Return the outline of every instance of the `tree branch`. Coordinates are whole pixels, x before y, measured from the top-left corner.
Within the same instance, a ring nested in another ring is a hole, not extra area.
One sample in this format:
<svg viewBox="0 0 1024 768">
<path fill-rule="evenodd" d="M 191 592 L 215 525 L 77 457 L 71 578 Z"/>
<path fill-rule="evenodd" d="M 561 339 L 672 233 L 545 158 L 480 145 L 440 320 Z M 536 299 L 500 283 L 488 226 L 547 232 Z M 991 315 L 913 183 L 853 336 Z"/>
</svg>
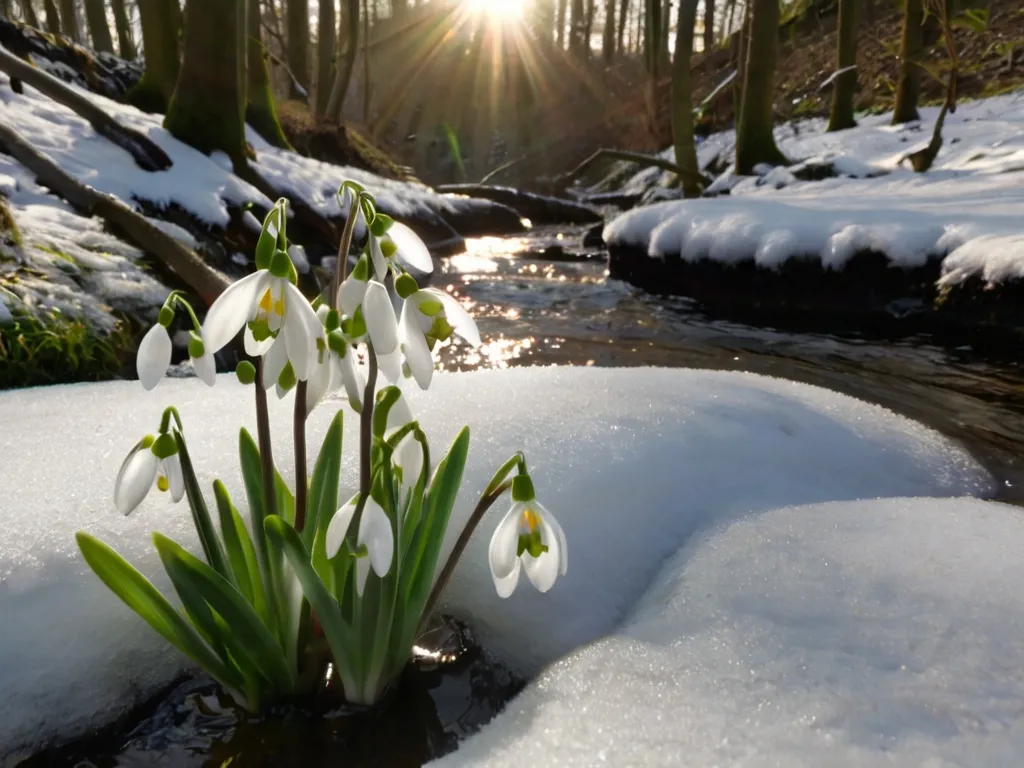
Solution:
<svg viewBox="0 0 1024 768">
<path fill-rule="evenodd" d="M 593 164 L 599 160 L 604 159 L 622 160 L 639 164 L 646 167 L 657 167 L 675 174 L 681 178 L 691 178 L 702 186 L 707 186 L 708 180 L 702 173 L 687 170 L 670 161 L 657 156 L 617 149 L 602 148 L 596 151 L 571 170 L 550 180 L 551 185 L 557 189 L 564 189 L 570 185 L 576 180 Z"/>
</svg>

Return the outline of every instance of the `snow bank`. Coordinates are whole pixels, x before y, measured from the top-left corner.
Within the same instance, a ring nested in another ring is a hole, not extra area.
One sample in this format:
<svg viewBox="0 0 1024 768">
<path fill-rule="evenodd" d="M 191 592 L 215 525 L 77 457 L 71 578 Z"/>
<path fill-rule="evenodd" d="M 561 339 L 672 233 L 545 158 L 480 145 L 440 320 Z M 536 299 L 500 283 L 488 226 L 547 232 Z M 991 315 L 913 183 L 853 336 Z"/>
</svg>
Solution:
<svg viewBox="0 0 1024 768">
<path fill-rule="evenodd" d="M 668 562 L 624 625 L 613 635 L 580 650 L 545 671 L 487 727 L 435 766 L 629 766 L 664 767 L 727 765 L 772 766 L 1016 766 L 1024 749 L 1024 633 L 1024 602 L 1019 587 L 1024 575 L 1024 516 L 1019 508 L 972 500 L 892 499 L 781 509 L 747 517 L 695 538 Z"/>
<path fill-rule="evenodd" d="M 607 225 L 603 238 L 611 245 L 642 247 L 654 258 L 677 254 L 687 261 L 706 259 L 727 263 L 753 259 L 760 267 L 775 267 L 791 257 L 817 258 L 825 268 L 841 269 L 854 254 L 867 250 L 885 254 L 894 267 L 922 266 L 929 257 L 945 257 L 943 283 L 952 284 L 978 273 L 991 283 L 1021 275 L 1024 271 L 1024 97 L 1017 95 L 965 103 L 946 121 L 945 143 L 931 172 L 922 175 L 896 165 L 918 140 L 927 138 L 937 109 L 925 109 L 926 122 L 894 127 L 886 124 L 886 116 L 866 117 L 856 129 L 826 134 L 822 120 L 790 124 L 775 129 L 781 149 L 791 159 L 831 165 L 842 176 L 815 182 L 800 182 L 787 171 L 778 169 L 759 178 L 721 179 L 715 185 L 732 190 L 729 197 L 664 203 L 628 212 Z M 735 134 L 727 132 L 710 137 L 698 148 L 702 166 L 723 153 L 730 154 Z M 628 189 L 652 181 L 649 172 L 627 182 Z"/>
<path fill-rule="evenodd" d="M 0 98 L 4 103 L 5 121 L 39 150 L 79 181 L 130 203 L 143 199 L 160 207 L 177 205 L 211 226 L 225 226 L 228 222 L 227 203 L 240 205 L 249 201 L 268 208 L 272 202 L 253 187 L 232 174 L 225 157 L 207 156 L 174 138 L 162 126 L 162 116 L 151 114 L 84 90 L 79 90 L 123 125 L 141 132 L 162 148 L 174 163 L 166 171 L 148 172 L 135 165 L 129 154 L 95 132 L 89 123 L 69 109 L 45 97 L 26 84 L 22 95 L 12 92 L 7 75 L 0 75 Z M 424 185 L 388 180 L 359 169 L 331 165 L 271 147 L 250 127 L 247 136 L 259 156 L 253 168 L 273 184 L 329 217 L 341 215 L 334 193 L 345 179 L 357 180 L 377 195 L 381 208 L 398 217 L 434 215 L 453 212 L 470 204 L 440 196 Z"/>
<path fill-rule="evenodd" d="M 896 495 L 983 495 L 992 491 L 991 479 L 966 453 L 932 431 L 878 407 L 810 386 L 745 374 L 685 370 L 529 369 L 439 375 L 431 392 L 433 410 L 419 415 L 438 454 L 464 422 L 474 429 L 465 485 L 454 518 L 464 520 L 490 475 L 516 448 L 526 449 L 541 500 L 556 513 L 570 540 L 569 574 L 546 596 L 522 587 L 508 602 L 497 599 L 486 565 L 486 542 L 504 508 L 494 509 L 482 525 L 450 587 L 446 608 L 471 620 L 482 642 L 515 667 L 531 674 L 566 653 L 613 630 L 631 612 L 662 564 L 701 529 L 782 505 Z M 10 754 L 110 718 L 180 671 L 184 662 L 89 573 L 76 551 L 72 533 L 83 528 L 111 543 L 162 587 L 167 584 L 147 535 L 156 528 L 195 547 L 188 510 L 155 496 L 127 520 L 112 508 L 113 481 L 123 456 L 141 435 L 154 430 L 164 405 L 178 405 L 204 487 L 219 473 L 244 507 L 237 467 L 237 425 L 255 426 L 248 394 L 228 376 L 210 390 L 196 380 L 167 380 L 148 394 L 133 381 L 0 392 L 0 485 L 6 529 L 0 545 L 0 686 L 0 743 Z M 356 483 L 355 417 L 348 412 L 344 481 Z M 310 443 L 317 446 L 334 408 L 322 405 L 311 420 Z M 285 428 L 291 405 L 274 400 L 271 417 Z M 289 474 L 287 442 L 274 449 Z M 428 401 L 417 389 L 408 394 L 413 409 Z"/>
</svg>

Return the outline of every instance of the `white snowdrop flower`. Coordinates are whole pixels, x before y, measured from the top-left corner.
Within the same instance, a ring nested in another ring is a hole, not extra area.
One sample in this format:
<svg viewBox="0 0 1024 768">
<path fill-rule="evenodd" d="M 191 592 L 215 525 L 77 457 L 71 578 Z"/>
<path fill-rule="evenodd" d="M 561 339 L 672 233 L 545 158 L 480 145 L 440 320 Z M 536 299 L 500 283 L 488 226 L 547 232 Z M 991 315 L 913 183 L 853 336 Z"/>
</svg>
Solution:
<svg viewBox="0 0 1024 768">
<path fill-rule="evenodd" d="M 137 371 L 139 379 L 145 389 L 150 390 L 154 389 L 164 377 L 171 362 L 172 350 L 172 342 L 166 326 L 158 322 L 144 336 L 139 346 L 136 362 Z"/>
<path fill-rule="evenodd" d="M 429 344 L 417 315 L 418 311 L 410 300 L 403 304 L 399 326 L 399 337 L 400 345 L 410 372 L 420 388 L 425 390 L 429 387 L 434 370 L 434 361 Z"/>
<path fill-rule="evenodd" d="M 394 244 L 396 248 L 394 256 L 404 266 L 426 274 L 433 272 L 433 260 L 426 246 L 416 233 L 410 227 L 395 221 L 387 231 L 386 235 Z"/>
<path fill-rule="evenodd" d="M 380 239 L 371 233 L 369 239 L 370 253 L 376 279 L 382 282 L 386 279 L 389 271 L 388 261 L 383 253 Z"/>
<path fill-rule="evenodd" d="M 492 576 L 498 595 L 503 598 L 509 597 L 517 585 L 521 569 L 525 569 L 529 580 L 539 592 L 546 592 L 551 589 L 559 575 L 567 573 L 567 547 L 565 535 L 557 520 L 533 496 L 532 485 L 527 475 L 518 475 L 513 482 L 513 506 L 496 528 L 489 545 L 489 563 Z"/>
<path fill-rule="evenodd" d="M 147 435 L 135 446 L 122 463 L 115 482 L 115 505 L 118 511 L 127 516 L 139 506 L 154 485 L 162 492 L 169 492 L 175 504 L 181 500 L 185 493 L 184 478 L 175 441 L 169 434 L 163 433 L 155 440 L 152 435 Z"/>
<path fill-rule="evenodd" d="M 366 291 L 369 278 L 369 267 L 366 259 L 363 257 L 358 260 L 351 273 L 341 284 L 338 297 L 338 306 L 345 315 L 353 316 L 363 300 Z"/>
<path fill-rule="evenodd" d="M 401 440 L 395 450 L 392 457 L 393 462 L 401 471 L 401 485 L 403 493 L 407 494 L 413 491 L 423 469 L 423 450 L 420 442 L 415 439 L 414 435 L 410 433 Z"/>
<path fill-rule="evenodd" d="M 306 381 L 312 372 L 316 359 L 317 348 L 316 341 L 323 333 L 322 327 L 310 303 L 287 277 L 291 266 L 286 253 L 280 251 L 288 265 L 281 269 L 276 256 L 274 268 L 260 270 L 232 284 L 211 306 L 203 327 L 203 338 L 211 354 L 220 351 L 244 326 L 246 352 L 254 356 L 263 356 L 283 340 L 281 352 L 291 364 L 297 379 Z"/>
<path fill-rule="evenodd" d="M 364 546 L 367 552 L 356 559 L 356 583 L 358 596 L 362 596 L 371 567 L 378 577 L 383 578 L 389 572 L 394 556 L 394 536 L 390 521 L 383 509 L 371 496 L 367 500 L 362 512 L 356 544 L 361 550 Z M 337 555 L 346 536 L 358 504 L 358 494 L 339 509 L 329 523 L 324 546 L 329 559 Z"/>
<path fill-rule="evenodd" d="M 362 305 L 365 324 L 381 372 L 390 383 L 397 384 L 401 378 L 401 351 L 399 343 L 398 323 L 392 303 L 385 286 L 377 281 L 369 281 Z"/>
<path fill-rule="evenodd" d="M 214 357 L 206 343 L 200 330 L 198 334 L 194 334 L 190 340 L 189 347 L 190 359 L 196 376 L 209 386 L 214 386 L 216 381 L 216 365 Z"/>
</svg>

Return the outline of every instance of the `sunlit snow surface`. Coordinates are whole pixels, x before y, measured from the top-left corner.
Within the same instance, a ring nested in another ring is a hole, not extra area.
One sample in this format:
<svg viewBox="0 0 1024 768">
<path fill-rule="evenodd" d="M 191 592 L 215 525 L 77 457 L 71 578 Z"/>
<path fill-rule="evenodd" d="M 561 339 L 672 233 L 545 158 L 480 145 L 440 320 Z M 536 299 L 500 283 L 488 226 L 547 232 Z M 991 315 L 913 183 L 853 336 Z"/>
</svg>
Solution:
<svg viewBox="0 0 1024 768">
<path fill-rule="evenodd" d="M 886 677 L 879 712 L 871 715 L 873 682 L 861 669 L 908 666 L 909 693 L 943 691 L 914 709 L 925 748 L 941 724 L 973 722 L 979 737 L 999 726 L 996 704 L 974 708 L 977 697 L 1019 694 L 1011 669 L 1024 666 L 1011 626 L 1022 612 L 1014 597 L 1021 580 L 1011 555 L 1024 539 L 1014 514 L 993 505 L 987 513 L 932 503 L 906 519 L 884 507 L 761 514 L 788 505 L 878 497 L 986 495 L 992 480 L 968 455 L 932 431 L 877 407 L 806 385 L 736 373 L 674 370 L 562 368 L 438 375 L 429 397 L 412 388 L 410 400 L 431 438 L 436 457 L 464 422 L 474 430 L 466 480 L 454 518 L 463 520 L 494 469 L 518 447 L 526 451 L 540 498 L 559 518 L 569 539 L 569 573 L 545 596 L 523 584 L 508 602 L 497 599 L 486 565 L 486 542 L 504 507 L 486 518 L 449 590 L 447 609 L 470 620 L 484 646 L 529 675 L 584 644 L 625 629 L 547 672 L 494 728 L 466 746 L 466 756 L 497 751 L 496 764 L 584 764 L 601 749 L 625 756 L 609 764 L 632 764 L 628 750 L 648 741 L 651 761 L 692 749 L 727 758 L 736 743 L 763 756 L 838 738 L 875 750 L 891 721 L 896 677 Z M 147 535 L 155 528 L 194 545 L 188 511 L 154 495 L 131 519 L 118 516 L 112 505 L 113 480 L 123 456 L 140 436 L 155 429 L 164 404 L 177 404 L 205 487 L 219 474 L 244 509 L 237 469 L 237 427 L 254 425 L 249 390 L 222 376 L 213 390 L 194 379 L 165 381 L 150 394 L 131 381 L 0 393 L 0 489 L 6 526 L 0 549 L 0 757 L 109 718 L 182 669 L 182 660 L 99 583 L 78 557 L 72 533 L 84 528 L 114 545 L 160 586 L 166 585 Z M 281 441 L 274 449 L 286 477 L 292 474 L 286 436 L 291 404 L 273 402 Z M 355 419 L 347 414 L 345 479 L 355 479 Z M 334 409 L 327 403 L 312 418 L 310 441 L 316 445 Z M 760 746 L 757 734 L 775 720 L 789 724 Z M 556 740 L 564 754 L 539 751 Z M 507 751 L 509 738 L 530 754 Z"/>
<path fill-rule="evenodd" d="M 852 256 L 865 250 L 885 254 L 894 266 L 919 267 L 931 256 L 944 256 L 942 285 L 952 285 L 974 274 L 991 283 L 1024 277 L 1024 94 L 1020 93 L 963 103 L 945 122 L 943 147 L 929 173 L 917 174 L 899 160 L 928 140 L 938 108 L 922 108 L 922 121 L 891 127 L 888 114 L 864 117 L 856 128 L 827 134 L 823 119 L 778 125 L 775 132 L 780 149 L 795 162 L 810 160 L 831 163 L 842 177 L 800 183 L 787 170 L 777 168 L 763 178 L 721 178 L 715 185 L 732 190 L 727 197 L 661 203 L 631 210 L 610 223 L 603 232 L 606 243 L 644 247 L 653 258 L 679 254 L 687 261 L 707 259 L 728 263 L 752 259 L 759 265 L 772 268 L 793 257 L 819 258 L 823 267 L 841 269 Z M 718 156 L 731 159 L 736 135 L 730 130 L 710 136 L 697 150 L 702 167 Z M 624 189 L 638 191 L 658 178 L 660 171 L 646 170 L 633 177 Z"/>
</svg>

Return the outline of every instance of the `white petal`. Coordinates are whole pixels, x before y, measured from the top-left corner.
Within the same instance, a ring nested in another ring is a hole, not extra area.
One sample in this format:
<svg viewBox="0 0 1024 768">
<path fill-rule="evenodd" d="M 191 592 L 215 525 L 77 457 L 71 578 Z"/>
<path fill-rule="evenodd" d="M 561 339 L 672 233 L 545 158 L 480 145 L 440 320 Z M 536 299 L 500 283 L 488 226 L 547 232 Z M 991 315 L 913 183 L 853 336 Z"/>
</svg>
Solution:
<svg viewBox="0 0 1024 768">
<path fill-rule="evenodd" d="M 457 299 L 446 292 L 435 289 L 425 289 L 437 296 L 442 301 L 447 320 L 457 334 L 472 346 L 477 348 L 482 344 L 478 328 L 473 318 Z"/>
<path fill-rule="evenodd" d="M 325 539 L 326 556 L 330 559 L 335 557 L 339 551 L 345 539 L 357 506 L 358 494 L 337 510 L 329 523 Z"/>
<path fill-rule="evenodd" d="M 510 597 L 518 584 L 521 568 L 520 558 L 516 558 L 512 572 L 503 578 L 491 573 L 498 596 L 504 599 Z"/>
<path fill-rule="evenodd" d="M 263 384 L 265 389 L 269 389 L 277 384 L 279 378 L 287 363 L 287 355 L 286 346 L 284 338 L 280 337 L 271 345 L 264 358 L 263 365 Z"/>
<path fill-rule="evenodd" d="M 252 357 L 260 357 L 266 354 L 276 341 L 276 337 L 269 336 L 261 342 L 256 340 L 250 328 L 247 325 L 243 334 L 245 352 Z"/>
<path fill-rule="evenodd" d="M 350 316 L 354 315 L 355 311 L 362 302 L 367 288 L 368 282 L 359 280 L 349 276 L 342 284 L 339 291 L 339 306 L 344 314 Z"/>
<path fill-rule="evenodd" d="M 396 257 L 405 267 L 414 269 L 420 272 L 430 274 L 433 270 L 433 261 L 427 247 L 415 232 L 406 225 L 396 222 L 388 230 L 387 235 L 397 246 Z"/>
<path fill-rule="evenodd" d="M 528 553 L 524 553 L 521 559 L 528 578 L 537 590 L 542 593 L 549 591 L 557 579 L 559 572 L 558 545 L 555 541 L 553 535 L 549 539 L 542 534 L 542 539 L 549 548 L 547 552 L 542 553 L 539 558 L 535 558 Z M 545 524 L 542 518 L 541 526 L 543 530 Z"/>
<path fill-rule="evenodd" d="M 382 251 L 379 239 L 375 236 L 370 234 L 370 250 L 371 260 L 374 268 L 374 272 L 378 280 L 384 281 L 388 273 L 388 263 Z"/>
<path fill-rule="evenodd" d="M 365 387 L 365 382 L 361 372 L 357 367 L 354 358 L 354 354 L 351 350 L 339 362 L 341 373 L 342 383 L 345 389 L 347 397 L 356 408 L 361 409 L 362 398 Z"/>
<path fill-rule="evenodd" d="M 394 554 L 394 535 L 389 518 L 377 502 L 370 496 L 363 510 L 357 540 L 358 545 L 367 547 L 368 557 L 375 573 L 382 578 L 386 576 L 391 566 Z"/>
<path fill-rule="evenodd" d="M 306 397 L 306 408 L 307 416 L 311 413 L 331 388 L 333 379 L 336 357 L 333 353 L 325 352 L 324 361 L 315 365 L 314 370 L 308 381 Z"/>
<path fill-rule="evenodd" d="M 564 531 L 554 516 L 539 504 L 535 502 L 535 508 L 540 512 L 542 524 L 546 527 L 544 532 L 552 541 L 545 540 L 544 543 L 549 545 L 549 552 L 555 552 L 555 545 L 557 545 L 557 552 L 559 564 L 559 574 L 564 576 L 567 572 L 567 543 Z"/>
<path fill-rule="evenodd" d="M 396 315 L 387 290 L 384 285 L 376 281 L 370 281 L 367 286 L 366 293 L 362 302 L 364 317 L 370 339 L 378 356 L 390 354 L 398 349 L 398 327 Z"/>
<path fill-rule="evenodd" d="M 217 298 L 207 313 L 203 326 L 202 336 L 208 352 L 214 354 L 230 342 L 254 315 L 258 300 L 270 276 L 267 270 L 260 270 L 232 284 Z"/>
<path fill-rule="evenodd" d="M 434 361 L 425 337 L 420 327 L 418 317 L 419 313 L 412 302 L 406 301 L 403 307 L 400 325 L 400 336 L 402 350 L 414 378 L 421 389 L 425 390 L 429 387 L 434 369 Z"/>
<path fill-rule="evenodd" d="M 288 357 L 298 380 L 307 380 L 311 374 L 317 359 L 316 338 L 323 333 L 323 328 L 310 303 L 300 291 L 289 282 L 283 281 L 286 305 L 283 329 Z"/>
<path fill-rule="evenodd" d="M 387 421 L 385 431 L 385 439 L 388 439 L 398 429 L 414 421 L 415 418 L 404 396 L 401 393 L 398 398 L 392 406 L 388 413 Z"/>
<path fill-rule="evenodd" d="M 185 493 L 185 487 L 183 473 L 180 461 L 180 456 L 176 453 L 161 462 L 163 471 L 168 479 L 169 489 L 172 499 L 176 503 L 180 502 Z"/>
<path fill-rule="evenodd" d="M 368 557 L 361 557 L 356 559 L 356 582 L 357 594 L 361 597 L 364 592 L 371 565 Z"/>
<path fill-rule="evenodd" d="M 389 354 L 378 354 L 377 357 L 379 370 L 390 383 L 396 385 L 400 385 L 402 378 L 402 359 L 401 350 L 397 348 Z"/>
<path fill-rule="evenodd" d="M 143 447 L 140 442 L 127 456 L 120 469 L 115 482 L 114 500 L 116 509 L 123 515 L 128 515 L 138 507 L 153 486 L 159 462 L 149 447 Z"/>
<path fill-rule="evenodd" d="M 495 530 L 489 545 L 488 556 L 491 572 L 496 584 L 500 580 L 508 578 L 513 572 L 518 570 L 517 546 L 518 542 L 518 522 L 520 511 L 517 505 L 514 505 L 501 521 Z"/>
<path fill-rule="evenodd" d="M 197 376 L 209 386 L 214 386 L 216 382 L 216 366 L 214 358 L 207 349 L 200 358 L 191 358 L 193 368 Z"/>
<path fill-rule="evenodd" d="M 403 439 L 397 447 L 393 455 L 394 463 L 402 469 L 402 485 L 406 492 L 411 491 L 415 487 L 423 468 L 423 451 L 421 445 L 411 433 Z"/>
<path fill-rule="evenodd" d="M 140 344 L 137 355 L 137 370 L 140 381 L 146 390 L 151 390 L 157 386 L 164 376 L 171 362 L 172 348 L 172 343 L 166 328 L 159 324 L 155 324 L 146 334 Z"/>
</svg>

